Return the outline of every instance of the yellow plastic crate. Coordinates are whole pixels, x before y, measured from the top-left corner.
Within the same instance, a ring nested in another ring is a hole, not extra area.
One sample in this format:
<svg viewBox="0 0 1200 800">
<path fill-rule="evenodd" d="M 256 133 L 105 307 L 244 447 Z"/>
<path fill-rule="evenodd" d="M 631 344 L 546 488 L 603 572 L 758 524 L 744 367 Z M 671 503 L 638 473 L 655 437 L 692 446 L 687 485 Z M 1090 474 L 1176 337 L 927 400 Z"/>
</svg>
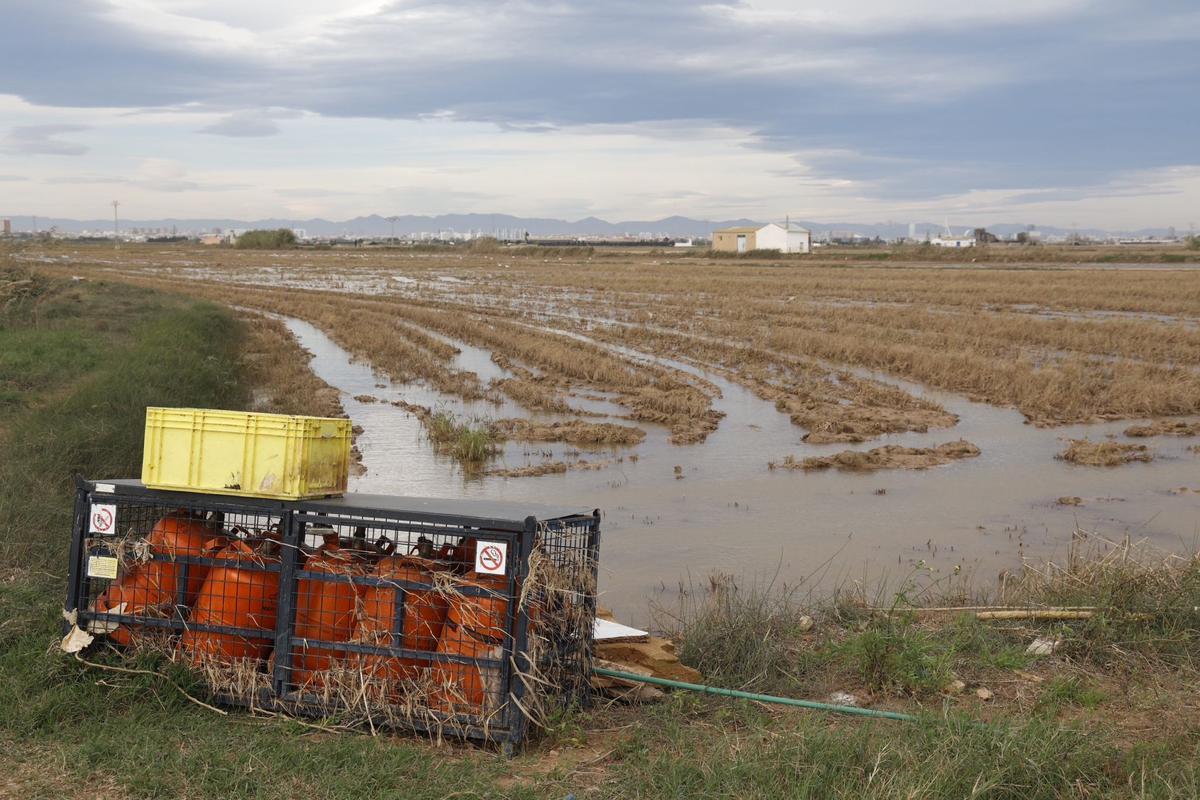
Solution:
<svg viewBox="0 0 1200 800">
<path fill-rule="evenodd" d="M 147 407 L 142 476 L 144 485 L 158 489 L 283 499 L 304 499 L 340 495 L 346 491 L 351 451 L 351 422 L 343 419 L 197 409 Z"/>
</svg>

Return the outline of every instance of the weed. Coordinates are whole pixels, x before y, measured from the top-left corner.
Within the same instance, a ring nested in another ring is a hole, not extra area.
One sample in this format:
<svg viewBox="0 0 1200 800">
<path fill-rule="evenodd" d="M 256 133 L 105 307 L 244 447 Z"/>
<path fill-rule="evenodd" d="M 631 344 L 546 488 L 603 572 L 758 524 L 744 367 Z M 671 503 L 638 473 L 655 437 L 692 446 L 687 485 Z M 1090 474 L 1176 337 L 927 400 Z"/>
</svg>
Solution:
<svg viewBox="0 0 1200 800">
<path fill-rule="evenodd" d="M 1076 676 L 1057 676 L 1046 683 L 1038 699 L 1038 707 L 1055 711 L 1067 707 L 1078 707 L 1093 709 L 1100 705 L 1107 697 L 1102 691 L 1088 685 L 1086 681 Z"/>
<path fill-rule="evenodd" d="M 425 422 L 427 436 L 435 445 L 439 451 L 451 456 L 468 468 L 477 469 L 499 452 L 499 446 L 490 426 L 486 424 L 476 424 L 459 422 L 449 411 L 439 411 L 432 414 Z"/>
<path fill-rule="evenodd" d="M 886 622 L 875 625 L 839 645 L 834 652 L 847 658 L 853 665 L 866 685 L 877 690 L 900 692 L 910 694 L 926 694 L 939 691 L 952 680 L 951 651 L 906 620 L 889 618 Z"/>
</svg>

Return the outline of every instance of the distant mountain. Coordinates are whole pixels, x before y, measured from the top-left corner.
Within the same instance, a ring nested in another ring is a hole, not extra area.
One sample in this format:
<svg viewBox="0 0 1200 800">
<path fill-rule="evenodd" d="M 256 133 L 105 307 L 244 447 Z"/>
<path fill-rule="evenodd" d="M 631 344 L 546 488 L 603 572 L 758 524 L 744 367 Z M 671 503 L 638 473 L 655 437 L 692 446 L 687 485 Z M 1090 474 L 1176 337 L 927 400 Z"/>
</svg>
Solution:
<svg viewBox="0 0 1200 800">
<path fill-rule="evenodd" d="M 574 221 L 550 218 L 531 218 L 502 214 L 450 214 L 434 216 L 405 215 L 389 218 L 374 214 L 345 220 L 271 218 L 252 220 L 221 218 L 170 218 L 121 220 L 121 230 L 134 228 L 175 229 L 181 234 L 206 232 L 214 229 L 299 228 L 314 236 L 396 236 L 443 231 L 495 233 L 528 231 L 531 236 L 617 236 L 645 234 L 685 237 L 708 236 L 716 228 L 764 224 L 750 219 L 702 220 L 681 216 L 672 216 L 654 220 L 631 220 L 612 223 L 592 216 Z M 819 236 L 829 233 L 855 234 L 889 240 L 908 236 L 909 223 L 839 223 L 793 220 Z M 111 231 L 112 219 L 77 220 L 61 218 L 36 217 L 37 230 L 57 229 L 62 232 Z M 1051 226 L 1035 226 L 1046 237 L 1057 238 L 1073 233 L 1099 237 L 1117 234 L 1136 236 L 1163 236 L 1169 233 L 1167 228 L 1109 231 L 1098 229 L 1070 229 Z M 1026 224 L 1001 223 L 981 226 L 998 235 L 1009 236 L 1029 228 Z M 34 231 L 35 218 L 25 215 L 10 216 L 14 231 Z M 943 224 L 923 222 L 914 225 L 918 238 L 942 232 Z M 956 233 L 974 226 L 951 225 Z"/>
<path fill-rule="evenodd" d="M 169 218 L 120 220 L 121 230 L 134 228 L 175 229 L 181 233 L 197 233 L 216 229 L 299 228 L 314 236 L 374 236 L 403 235 L 443 231 L 494 233 L 528 231 L 531 237 L 586 235 L 618 236 L 647 233 L 671 236 L 706 236 L 719 227 L 759 224 L 745 219 L 715 221 L 699 220 L 678 216 L 655 220 L 633 220 L 614 223 L 593 217 L 572 221 L 548 218 L 529 218 L 503 214 L 449 214 L 436 216 L 403 215 L 394 220 L 378 215 L 363 216 L 341 221 L 321 219 L 290 219 L 272 218 L 249 220 L 222 218 Z M 78 220 L 61 218 L 37 217 L 36 224 L 40 231 L 53 227 L 62 232 L 109 231 L 114 227 L 111 219 Z M 33 216 L 11 216 L 14 231 L 34 230 Z"/>
</svg>

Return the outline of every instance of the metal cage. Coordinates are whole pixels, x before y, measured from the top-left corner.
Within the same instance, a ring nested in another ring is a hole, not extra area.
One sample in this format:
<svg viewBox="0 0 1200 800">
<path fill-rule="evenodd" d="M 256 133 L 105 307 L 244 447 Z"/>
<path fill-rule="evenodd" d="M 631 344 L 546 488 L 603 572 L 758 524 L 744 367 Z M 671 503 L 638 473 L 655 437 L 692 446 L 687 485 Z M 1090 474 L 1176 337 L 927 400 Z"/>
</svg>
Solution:
<svg viewBox="0 0 1200 800">
<path fill-rule="evenodd" d="M 464 737 L 513 747 L 523 739 L 530 721 L 570 703 L 586 704 L 589 699 L 600 526 L 598 513 L 479 501 L 470 502 L 351 494 L 331 500 L 287 501 L 151 490 L 134 480 L 78 481 L 65 612 L 79 627 L 104 641 L 128 648 L 153 648 L 202 672 L 220 702 L 308 716 L 339 717 L 358 724 Z"/>
</svg>

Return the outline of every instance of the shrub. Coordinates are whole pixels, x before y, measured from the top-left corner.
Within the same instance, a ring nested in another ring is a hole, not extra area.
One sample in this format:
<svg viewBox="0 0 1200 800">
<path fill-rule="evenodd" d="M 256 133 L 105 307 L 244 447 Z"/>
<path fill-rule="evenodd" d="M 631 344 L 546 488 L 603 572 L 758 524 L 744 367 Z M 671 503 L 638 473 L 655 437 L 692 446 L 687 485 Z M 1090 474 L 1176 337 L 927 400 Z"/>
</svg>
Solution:
<svg viewBox="0 0 1200 800">
<path fill-rule="evenodd" d="M 295 246 L 297 240 L 294 233 L 290 229 L 281 228 L 273 230 L 250 230 L 239 236 L 236 242 L 236 247 L 242 249 L 281 249 Z"/>
</svg>

